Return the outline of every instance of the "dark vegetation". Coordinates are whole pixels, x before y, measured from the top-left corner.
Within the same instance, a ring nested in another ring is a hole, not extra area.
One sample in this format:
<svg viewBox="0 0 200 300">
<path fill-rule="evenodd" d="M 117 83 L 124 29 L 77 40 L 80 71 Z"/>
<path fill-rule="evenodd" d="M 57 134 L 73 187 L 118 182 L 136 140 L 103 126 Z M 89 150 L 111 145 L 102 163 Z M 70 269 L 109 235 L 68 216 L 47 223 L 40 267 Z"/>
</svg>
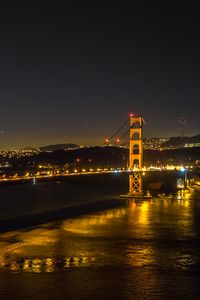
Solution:
<svg viewBox="0 0 200 300">
<path fill-rule="evenodd" d="M 13 158 L 9 159 L 12 164 L 20 164 L 25 165 L 35 163 L 46 163 L 62 165 L 68 163 L 77 163 L 88 164 L 94 166 L 117 167 L 115 166 L 125 167 L 127 166 L 128 156 L 129 150 L 125 148 L 116 147 L 96 147 L 82 148 L 71 150 L 57 150 L 50 152 L 41 152 L 37 154 L 30 157 Z M 186 162 L 184 163 L 195 162 L 196 160 L 200 160 L 200 146 L 195 148 L 184 148 L 172 150 L 144 150 L 144 164 L 146 165 L 155 164 L 160 162 L 165 164 L 172 162 Z"/>
<path fill-rule="evenodd" d="M 2 164 L 6 161 L 10 163 L 10 168 L 3 168 L 7 170 L 9 169 L 13 171 L 13 172 L 23 170 L 29 171 L 31 169 L 37 169 L 39 165 L 46 165 L 56 166 L 59 168 L 67 168 L 70 172 L 75 168 L 80 169 L 87 168 L 85 169 L 96 168 L 127 168 L 128 164 L 129 149 L 118 147 L 112 147 L 96 147 L 82 148 L 71 150 L 58 150 L 50 152 L 43 152 L 27 157 L 14 157 L 10 158 L 0 157 L 0 161 Z M 200 148 L 182 148 L 183 149 L 157 151 L 153 150 L 148 150 L 144 151 L 144 165 L 148 166 L 153 165 L 181 164 L 188 165 L 199 166 L 200 154 Z"/>
</svg>

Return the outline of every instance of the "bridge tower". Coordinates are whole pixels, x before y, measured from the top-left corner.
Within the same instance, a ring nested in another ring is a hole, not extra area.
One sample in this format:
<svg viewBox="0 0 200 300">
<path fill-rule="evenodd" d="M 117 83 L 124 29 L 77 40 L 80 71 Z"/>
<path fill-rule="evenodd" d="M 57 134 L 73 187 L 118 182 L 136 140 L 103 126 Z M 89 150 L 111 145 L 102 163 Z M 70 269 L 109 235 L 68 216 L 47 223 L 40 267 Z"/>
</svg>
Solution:
<svg viewBox="0 0 200 300">
<path fill-rule="evenodd" d="M 141 196 L 142 194 L 142 176 L 143 154 L 143 120 L 142 116 L 135 116 L 131 114 L 130 117 L 130 138 L 129 159 L 129 170 L 134 172 L 132 173 L 134 174 L 129 175 L 129 195 L 132 196 Z"/>
</svg>

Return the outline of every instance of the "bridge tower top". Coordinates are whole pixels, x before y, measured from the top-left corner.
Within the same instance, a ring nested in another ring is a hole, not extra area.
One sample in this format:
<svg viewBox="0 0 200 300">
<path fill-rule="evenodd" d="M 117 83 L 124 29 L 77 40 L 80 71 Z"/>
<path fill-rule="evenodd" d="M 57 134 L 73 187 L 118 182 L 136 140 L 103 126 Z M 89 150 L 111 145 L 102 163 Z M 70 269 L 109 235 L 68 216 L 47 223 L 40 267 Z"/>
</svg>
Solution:
<svg viewBox="0 0 200 300">
<path fill-rule="evenodd" d="M 135 116 L 130 115 L 130 139 L 129 158 L 129 169 L 132 170 L 137 170 L 141 171 L 142 170 L 143 158 L 143 120 L 142 116 L 135 117 Z"/>
</svg>

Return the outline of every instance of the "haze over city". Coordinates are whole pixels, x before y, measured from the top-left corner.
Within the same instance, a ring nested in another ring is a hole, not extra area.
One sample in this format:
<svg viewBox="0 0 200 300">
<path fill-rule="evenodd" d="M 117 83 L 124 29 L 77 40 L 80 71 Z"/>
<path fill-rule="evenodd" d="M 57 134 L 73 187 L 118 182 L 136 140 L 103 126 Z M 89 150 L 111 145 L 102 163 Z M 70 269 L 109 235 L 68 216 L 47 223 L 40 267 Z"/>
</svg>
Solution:
<svg viewBox="0 0 200 300">
<path fill-rule="evenodd" d="M 131 112 L 143 115 L 154 136 L 176 136 L 180 135 L 179 117 L 185 117 L 187 121 L 185 128 L 187 136 L 200 133 L 199 122 L 199 61 L 200 40 L 198 9 L 194 6 L 190 7 L 176 4 L 158 3 L 154 6 L 150 3 L 135 3 L 132 7 L 121 3 L 95 2 L 88 5 L 84 2 L 52 1 L 9 1 L 1 4 L 0 32 L 1 36 L 0 61 L 0 73 L 1 83 L 0 96 L 1 102 L 0 121 L 0 149 L 21 148 L 28 146 L 38 147 L 47 144 L 66 142 L 94 145 L 99 144 L 117 128 Z"/>
</svg>

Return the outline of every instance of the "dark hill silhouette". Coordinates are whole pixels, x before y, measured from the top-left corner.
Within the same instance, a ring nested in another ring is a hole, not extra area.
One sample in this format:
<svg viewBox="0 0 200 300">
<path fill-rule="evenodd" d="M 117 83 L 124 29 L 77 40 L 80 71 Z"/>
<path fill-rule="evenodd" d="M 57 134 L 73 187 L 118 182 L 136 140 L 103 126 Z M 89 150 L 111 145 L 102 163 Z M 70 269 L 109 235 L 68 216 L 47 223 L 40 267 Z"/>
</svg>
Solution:
<svg viewBox="0 0 200 300">
<path fill-rule="evenodd" d="M 196 143 L 200 143 L 200 135 L 195 135 L 197 136 L 185 137 L 172 137 L 167 141 L 163 143 L 163 146 L 169 147 L 172 146 L 181 146 L 185 144 Z"/>
<path fill-rule="evenodd" d="M 67 144 L 61 144 L 49 145 L 38 148 L 43 152 L 48 151 L 62 150 L 65 150 L 79 148 L 79 146 L 75 144 L 69 143 Z"/>
</svg>

